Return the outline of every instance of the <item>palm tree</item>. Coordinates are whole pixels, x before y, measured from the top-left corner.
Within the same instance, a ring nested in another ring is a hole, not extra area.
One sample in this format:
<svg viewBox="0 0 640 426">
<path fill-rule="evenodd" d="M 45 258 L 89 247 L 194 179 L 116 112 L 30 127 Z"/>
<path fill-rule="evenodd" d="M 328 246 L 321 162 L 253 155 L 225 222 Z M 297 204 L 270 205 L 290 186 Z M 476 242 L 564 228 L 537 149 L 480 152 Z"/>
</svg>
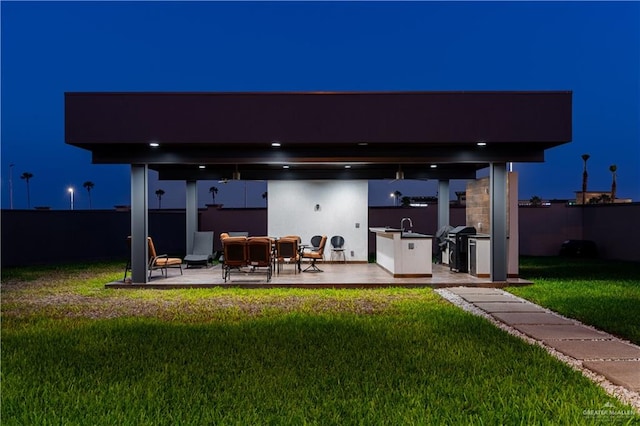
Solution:
<svg viewBox="0 0 640 426">
<path fill-rule="evenodd" d="M 161 189 L 159 189 L 155 191 L 155 193 L 158 199 L 158 208 L 161 209 L 161 203 L 162 197 L 165 193 L 165 191 Z"/>
<path fill-rule="evenodd" d="M 217 194 L 218 190 L 218 188 L 214 186 L 213 186 L 209 188 L 209 191 L 212 195 L 212 201 L 214 205 L 215 203 L 215 195 Z"/>
<path fill-rule="evenodd" d="M 94 184 L 94 183 L 90 181 L 86 181 L 83 183 L 83 187 L 87 189 L 88 193 L 89 201 L 89 208 L 92 209 L 91 192 L 91 191 L 95 185 Z"/>
<path fill-rule="evenodd" d="M 539 196 L 535 195 L 531 197 L 531 198 L 529 201 L 531 206 L 538 207 L 542 205 L 542 200 Z"/>
<path fill-rule="evenodd" d="M 34 176 L 32 173 L 28 172 L 23 172 L 20 178 L 25 180 L 27 188 L 27 196 L 28 208 L 30 208 L 30 193 L 29 180 Z"/>
<path fill-rule="evenodd" d="M 590 155 L 588 154 L 584 154 L 581 156 L 584 162 L 583 176 L 582 183 L 582 204 L 585 204 L 586 193 L 587 189 L 587 182 L 588 178 L 587 167 L 587 161 L 590 157 Z"/>
<path fill-rule="evenodd" d="M 611 203 L 615 203 L 617 185 L 616 184 L 616 175 L 617 167 L 614 163 L 609 168 L 609 169 L 612 174 L 611 198 Z"/>
</svg>

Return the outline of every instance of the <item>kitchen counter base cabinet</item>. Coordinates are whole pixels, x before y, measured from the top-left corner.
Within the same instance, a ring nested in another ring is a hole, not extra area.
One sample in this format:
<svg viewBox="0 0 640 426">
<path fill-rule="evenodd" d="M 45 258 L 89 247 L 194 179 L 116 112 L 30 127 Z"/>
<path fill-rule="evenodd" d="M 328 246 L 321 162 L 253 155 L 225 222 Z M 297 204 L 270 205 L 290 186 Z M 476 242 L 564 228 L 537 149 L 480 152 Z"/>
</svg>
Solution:
<svg viewBox="0 0 640 426">
<path fill-rule="evenodd" d="M 376 233 L 376 263 L 396 278 L 427 277 L 432 277 L 432 236 L 423 234 L 404 232 L 398 229 L 384 228 L 370 228 L 370 231 Z"/>
<path fill-rule="evenodd" d="M 468 270 L 470 275 L 481 278 L 486 278 L 490 277 L 490 237 L 487 235 L 475 235 L 468 238 Z"/>
</svg>

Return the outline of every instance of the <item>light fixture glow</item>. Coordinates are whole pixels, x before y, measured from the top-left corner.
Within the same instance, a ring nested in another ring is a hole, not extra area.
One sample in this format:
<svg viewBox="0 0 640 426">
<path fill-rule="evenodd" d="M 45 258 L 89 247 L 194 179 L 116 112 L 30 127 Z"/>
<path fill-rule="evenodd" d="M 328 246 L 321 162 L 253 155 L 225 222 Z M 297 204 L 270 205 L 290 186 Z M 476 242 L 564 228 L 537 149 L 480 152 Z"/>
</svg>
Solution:
<svg viewBox="0 0 640 426">
<path fill-rule="evenodd" d="M 477 142 L 477 146 L 478 146 L 482 147 L 487 145 L 487 143 L 485 142 Z"/>
<path fill-rule="evenodd" d="M 350 169 L 351 167 L 351 165 L 345 165 L 344 168 L 346 169 Z"/>
<path fill-rule="evenodd" d="M 276 141 L 273 141 L 271 144 L 272 147 L 280 147 L 281 145 L 281 143 Z"/>
<path fill-rule="evenodd" d="M 283 169 L 289 169 L 289 165 L 283 165 L 283 167 L 282 165 Z"/>
<path fill-rule="evenodd" d="M 150 145 L 148 146 L 153 147 L 159 147 L 159 143 L 155 142 L 152 142 L 148 144 Z"/>
<path fill-rule="evenodd" d="M 70 195 L 70 210 L 74 210 L 74 190 L 71 186 L 70 188 L 69 186 L 68 191 Z"/>
<path fill-rule="evenodd" d="M 199 167 L 198 165 L 199 169 L 204 169 L 207 167 L 204 165 L 199 165 Z"/>
<path fill-rule="evenodd" d="M 431 163 L 430 168 L 436 168 L 439 167 L 435 164 L 432 164 Z"/>
</svg>

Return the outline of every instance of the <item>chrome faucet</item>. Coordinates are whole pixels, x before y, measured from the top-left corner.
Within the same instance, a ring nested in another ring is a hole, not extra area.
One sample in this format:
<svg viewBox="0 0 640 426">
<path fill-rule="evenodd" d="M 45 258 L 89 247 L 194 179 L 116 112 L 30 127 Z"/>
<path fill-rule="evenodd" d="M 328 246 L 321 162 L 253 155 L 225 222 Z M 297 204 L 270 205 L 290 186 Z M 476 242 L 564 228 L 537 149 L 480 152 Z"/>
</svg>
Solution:
<svg viewBox="0 0 640 426">
<path fill-rule="evenodd" d="M 404 223 L 407 219 L 409 222 L 409 224 L 412 229 L 413 227 L 413 226 L 411 218 L 407 217 L 405 217 L 401 219 L 401 225 L 400 227 L 402 232 L 405 232 Z"/>
</svg>

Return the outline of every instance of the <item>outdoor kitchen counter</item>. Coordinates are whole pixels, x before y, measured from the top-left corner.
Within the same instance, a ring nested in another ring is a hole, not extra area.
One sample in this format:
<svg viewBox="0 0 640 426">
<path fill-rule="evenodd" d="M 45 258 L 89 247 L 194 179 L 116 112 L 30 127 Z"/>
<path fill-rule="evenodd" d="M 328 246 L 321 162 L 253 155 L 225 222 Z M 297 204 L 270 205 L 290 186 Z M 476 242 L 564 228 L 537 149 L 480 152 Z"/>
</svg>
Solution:
<svg viewBox="0 0 640 426">
<path fill-rule="evenodd" d="M 376 263 L 395 277 L 401 278 L 416 277 L 432 277 L 432 236 L 424 234 L 411 232 L 403 232 L 400 228 L 380 227 L 372 227 L 368 229 L 376 234 Z"/>
</svg>

